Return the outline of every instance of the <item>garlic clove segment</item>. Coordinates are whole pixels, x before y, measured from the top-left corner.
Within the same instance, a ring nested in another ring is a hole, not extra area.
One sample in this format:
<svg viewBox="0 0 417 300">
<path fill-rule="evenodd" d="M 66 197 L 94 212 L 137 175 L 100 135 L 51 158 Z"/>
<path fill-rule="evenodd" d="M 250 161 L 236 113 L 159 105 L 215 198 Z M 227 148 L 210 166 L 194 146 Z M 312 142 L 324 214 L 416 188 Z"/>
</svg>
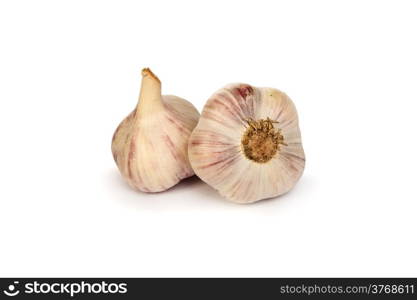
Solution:
<svg viewBox="0 0 417 300">
<path fill-rule="evenodd" d="M 158 192 L 166 190 L 173 186 L 182 179 L 194 175 L 189 161 L 187 151 L 188 139 L 199 118 L 199 113 L 191 103 L 181 98 L 170 95 L 161 95 L 161 81 L 146 67 L 142 72 L 142 80 L 139 100 L 135 109 L 123 120 L 114 133 L 112 141 L 112 151 L 114 159 L 122 175 L 132 187 L 144 192 Z"/>
<path fill-rule="evenodd" d="M 239 203 L 249 203 L 277 196 L 288 192 L 296 183 L 302 175 L 305 164 L 305 157 L 302 145 L 297 113 L 295 106 L 286 94 L 278 90 L 270 88 L 258 88 L 245 84 L 231 84 L 215 92 L 204 106 L 200 119 L 190 138 L 188 151 L 191 164 L 197 176 L 217 190 L 222 195 L 231 201 Z"/>
</svg>

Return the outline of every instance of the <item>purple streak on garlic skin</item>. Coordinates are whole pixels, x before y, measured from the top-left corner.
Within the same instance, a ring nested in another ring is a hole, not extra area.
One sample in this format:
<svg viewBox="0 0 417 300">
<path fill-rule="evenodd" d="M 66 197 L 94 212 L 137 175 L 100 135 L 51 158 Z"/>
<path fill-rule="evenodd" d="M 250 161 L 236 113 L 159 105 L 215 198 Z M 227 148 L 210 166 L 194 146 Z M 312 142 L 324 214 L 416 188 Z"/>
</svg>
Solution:
<svg viewBox="0 0 417 300">
<path fill-rule="evenodd" d="M 277 90 L 269 88 L 256 88 L 246 84 L 233 84 L 217 91 L 207 102 L 201 115 L 200 121 L 190 137 L 189 146 L 189 158 L 195 172 L 199 177 L 217 190 L 230 201 L 241 203 L 249 203 L 277 196 L 288 192 L 296 183 L 303 173 L 305 162 L 304 152 L 302 146 L 297 114 L 294 104 L 285 94 Z M 249 150 L 253 152 L 255 156 L 247 156 Z"/>
<path fill-rule="evenodd" d="M 161 96 L 161 85 L 159 79 L 148 69 L 143 69 L 142 74 L 142 86 L 138 104 L 135 110 L 125 118 L 116 130 L 112 142 L 112 148 L 113 156 L 122 175 L 133 188 L 146 192 L 158 192 L 166 190 L 185 178 L 194 175 L 188 157 L 188 139 L 192 131 L 198 122 L 199 114 L 192 104 L 185 100 L 175 96 L 167 95 Z"/>
</svg>

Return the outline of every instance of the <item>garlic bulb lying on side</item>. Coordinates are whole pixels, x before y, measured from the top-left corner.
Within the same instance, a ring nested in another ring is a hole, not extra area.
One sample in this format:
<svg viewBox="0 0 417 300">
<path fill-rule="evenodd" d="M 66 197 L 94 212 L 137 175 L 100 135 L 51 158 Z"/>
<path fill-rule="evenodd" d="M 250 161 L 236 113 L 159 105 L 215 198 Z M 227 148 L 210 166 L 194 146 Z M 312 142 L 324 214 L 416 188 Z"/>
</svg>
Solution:
<svg viewBox="0 0 417 300">
<path fill-rule="evenodd" d="M 161 96 L 161 81 L 148 69 L 142 69 L 142 84 L 138 103 L 133 112 L 126 117 L 115 131 L 112 142 L 112 150 L 114 159 L 122 175 L 132 187 L 145 192 L 160 192 L 172 187 L 182 179 L 194 175 L 188 159 L 187 149 L 188 139 L 198 121 L 199 113 L 191 103 L 178 97 L 169 95 Z"/>
<path fill-rule="evenodd" d="M 305 164 L 305 158 L 302 146 L 297 114 L 295 106 L 288 96 L 278 90 L 270 88 L 256 88 L 246 84 L 233 84 L 219 90 L 208 100 L 203 110 L 199 121 L 190 138 L 188 151 L 191 164 L 197 176 L 213 187 L 229 200 L 239 203 L 248 203 L 277 196 L 288 192 L 295 184 L 302 175 Z"/>
</svg>

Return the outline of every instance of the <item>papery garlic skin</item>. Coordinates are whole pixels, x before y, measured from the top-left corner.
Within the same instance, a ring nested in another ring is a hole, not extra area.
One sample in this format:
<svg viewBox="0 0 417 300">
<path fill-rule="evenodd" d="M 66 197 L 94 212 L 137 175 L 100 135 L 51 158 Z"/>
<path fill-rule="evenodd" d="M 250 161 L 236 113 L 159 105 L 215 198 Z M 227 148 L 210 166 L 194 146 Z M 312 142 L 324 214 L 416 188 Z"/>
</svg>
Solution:
<svg viewBox="0 0 417 300">
<path fill-rule="evenodd" d="M 239 203 L 249 203 L 277 196 L 288 192 L 296 183 L 302 175 L 305 164 L 305 157 L 302 145 L 297 113 L 295 106 L 286 94 L 278 90 L 270 88 L 256 88 L 246 84 L 232 84 L 221 89 L 211 96 L 203 109 L 200 119 L 189 140 L 189 158 L 196 175 L 213 187 L 222 195 L 231 201 Z M 249 128 L 258 132 L 264 129 L 271 132 L 272 138 L 262 144 L 252 140 L 250 145 L 264 152 L 265 156 L 255 153 L 253 157 L 245 155 L 245 147 L 249 145 L 245 134 Z"/>
<path fill-rule="evenodd" d="M 191 103 L 181 98 L 170 95 L 161 96 L 161 84 L 158 78 L 148 69 L 143 69 L 142 74 L 142 85 L 138 104 L 134 111 L 123 120 L 114 133 L 112 143 L 112 151 L 114 159 L 122 175 L 132 187 L 144 192 L 158 192 L 166 190 L 178 183 L 182 179 L 194 175 L 188 157 L 187 148 L 189 136 L 199 120 L 199 113 Z"/>
</svg>

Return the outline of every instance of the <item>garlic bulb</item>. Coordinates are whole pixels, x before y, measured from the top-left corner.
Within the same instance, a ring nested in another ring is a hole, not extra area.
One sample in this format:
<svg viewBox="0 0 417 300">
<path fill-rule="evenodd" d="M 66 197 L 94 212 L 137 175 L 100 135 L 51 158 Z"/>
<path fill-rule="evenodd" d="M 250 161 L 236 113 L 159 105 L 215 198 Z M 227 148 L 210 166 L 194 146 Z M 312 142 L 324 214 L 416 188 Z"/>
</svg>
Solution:
<svg viewBox="0 0 417 300">
<path fill-rule="evenodd" d="M 161 81 L 148 69 L 143 69 L 141 89 L 137 107 L 121 123 L 115 131 L 112 142 L 112 150 L 114 159 L 122 175 L 132 187 L 144 192 L 160 192 L 172 187 L 182 179 L 194 175 L 188 159 L 187 149 L 188 139 L 198 121 L 199 113 L 191 103 L 178 97 L 170 95 L 161 96 Z"/>
<path fill-rule="evenodd" d="M 295 184 L 301 176 L 305 165 L 305 158 L 302 146 L 297 114 L 295 106 L 287 95 L 278 90 L 270 88 L 256 88 L 246 84 L 233 84 L 217 91 L 207 102 L 202 112 L 200 119 L 189 140 L 189 156 L 191 164 L 197 176 L 216 189 L 222 195 L 231 201 L 239 203 L 248 203 L 277 196 L 288 192 Z"/>
</svg>

